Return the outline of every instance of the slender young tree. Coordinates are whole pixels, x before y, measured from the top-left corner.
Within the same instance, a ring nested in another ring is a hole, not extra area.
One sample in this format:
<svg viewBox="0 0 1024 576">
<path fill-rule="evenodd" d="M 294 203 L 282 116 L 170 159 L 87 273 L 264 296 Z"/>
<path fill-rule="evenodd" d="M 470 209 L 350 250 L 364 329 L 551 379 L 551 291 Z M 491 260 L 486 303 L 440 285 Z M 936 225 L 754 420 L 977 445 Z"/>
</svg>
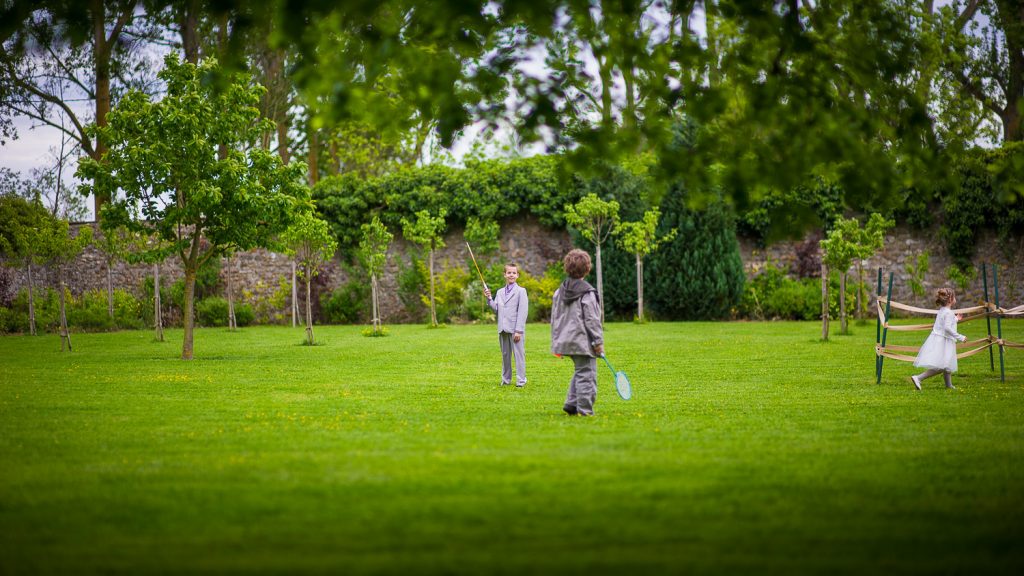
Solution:
<svg viewBox="0 0 1024 576">
<path fill-rule="evenodd" d="M 372 331 L 376 335 L 381 334 L 383 328 L 380 316 L 379 305 L 379 279 L 383 271 L 386 260 L 387 251 L 393 238 L 393 234 L 387 230 L 386 226 L 380 221 L 379 217 L 375 215 L 371 223 L 361 225 L 362 235 L 359 250 L 359 257 L 371 280 Z"/>
<path fill-rule="evenodd" d="M 635 222 L 624 222 L 619 225 L 615 233 L 622 248 L 635 255 L 636 261 L 638 307 L 637 318 L 639 322 L 645 322 L 644 307 L 643 282 L 643 261 L 644 257 L 654 252 L 661 244 L 671 241 L 677 233 L 677 229 L 673 228 L 660 238 L 656 234 L 661 214 L 659 209 L 655 207 L 645 213 L 641 221 Z"/>
<path fill-rule="evenodd" d="M 338 245 L 336 239 L 331 235 L 329 225 L 311 213 L 305 213 L 297 217 L 282 237 L 296 262 L 299 277 L 305 283 L 306 301 L 305 321 L 306 325 L 307 345 L 315 345 L 313 330 L 311 306 L 311 282 L 320 272 L 324 264 L 334 256 Z"/>
<path fill-rule="evenodd" d="M 83 249 L 93 241 L 93 229 L 89 226 L 80 227 L 76 236 L 71 236 L 69 224 L 66 220 L 54 219 L 52 227 L 46 236 L 43 250 L 46 255 L 48 263 L 57 269 L 60 312 L 60 332 L 62 343 L 62 352 L 67 347 L 68 352 L 72 350 L 71 339 L 67 324 L 65 266 L 70 262 L 76 259 Z"/>
<path fill-rule="evenodd" d="M 8 263 L 25 268 L 28 282 L 29 327 L 30 335 L 37 335 L 36 327 L 33 271 L 35 266 L 43 264 L 47 260 L 49 238 L 53 235 L 56 227 L 56 220 L 38 200 L 33 201 L 11 194 L 0 195 L 0 253 Z"/>
<path fill-rule="evenodd" d="M 616 200 L 606 201 L 591 193 L 586 196 L 574 205 L 565 205 L 565 218 L 567 223 L 579 231 L 582 236 L 593 244 L 595 248 L 595 255 L 597 287 L 601 304 L 601 314 L 603 322 L 605 302 L 603 288 L 603 277 L 601 251 L 601 246 L 615 230 L 619 223 L 619 204 Z"/>
<path fill-rule="evenodd" d="M 129 93 L 110 113 L 108 126 L 95 128 L 100 138 L 111 146 L 102 163 L 88 158 L 79 164 L 79 176 L 92 181 L 82 192 L 120 190 L 122 194 L 104 212 L 103 226 L 122 226 L 142 232 L 154 232 L 181 259 L 185 280 L 183 360 L 193 359 L 194 295 L 197 272 L 206 261 L 239 250 L 275 246 L 278 237 L 300 214 L 312 211 L 303 163 L 282 164 L 280 158 L 258 147 L 244 149 L 268 128 L 268 121 L 261 118 L 256 107 L 263 90 L 243 74 L 232 74 L 222 87 L 203 81 L 221 72 L 216 59 L 206 59 L 197 66 L 183 62 L 171 54 L 159 76 L 167 85 L 167 94 L 157 103 L 139 91 Z"/>
<path fill-rule="evenodd" d="M 436 314 L 435 291 L 434 258 L 436 250 L 445 246 L 442 235 L 446 227 L 446 211 L 442 209 L 436 217 L 430 215 L 429 211 L 423 210 L 416 213 L 416 222 L 411 222 L 402 218 L 403 235 L 406 239 L 418 245 L 428 253 L 429 289 L 429 299 L 431 319 L 431 326 L 436 327 L 438 323 Z"/>
<path fill-rule="evenodd" d="M 840 217 L 830 231 L 827 237 L 819 242 L 824 252 L 822 262 L 839 274 L 840 284 L 839 304 L 840 310 L 840 332 L 845 335 L 848 331 L 846 311 L 846 277 L 855 259 L 868 257 L 880 248 L 884 241 L 885 231 L 895 223 L 873 212 L 863 230 L 857 218 L 845 219 Z M 823 283 L 823 302 L 828 303 L 827 283 Z M 827 339 L 827 333 L 823 330 L 824 339 Z"/>
</svg>

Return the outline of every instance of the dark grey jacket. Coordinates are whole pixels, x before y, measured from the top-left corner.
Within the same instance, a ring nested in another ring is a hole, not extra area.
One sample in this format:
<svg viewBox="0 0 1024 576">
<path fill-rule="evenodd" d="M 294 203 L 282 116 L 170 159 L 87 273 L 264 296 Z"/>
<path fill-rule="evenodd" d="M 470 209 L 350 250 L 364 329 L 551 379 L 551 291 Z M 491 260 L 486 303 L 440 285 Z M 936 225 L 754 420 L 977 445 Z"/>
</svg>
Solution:
<svg viewBox="0 0 1024 576">
<path fill-rule="evenodd" d="M 583 280 L 569 279 L 564 282 L 553 296 L 551 318 L 551 350 L 553 354 L 585 356 L 595 357 L 593 346 L 603 345 L 603 332 L 600 309 L 596 291 L 593 287 Z"/>
</svg>

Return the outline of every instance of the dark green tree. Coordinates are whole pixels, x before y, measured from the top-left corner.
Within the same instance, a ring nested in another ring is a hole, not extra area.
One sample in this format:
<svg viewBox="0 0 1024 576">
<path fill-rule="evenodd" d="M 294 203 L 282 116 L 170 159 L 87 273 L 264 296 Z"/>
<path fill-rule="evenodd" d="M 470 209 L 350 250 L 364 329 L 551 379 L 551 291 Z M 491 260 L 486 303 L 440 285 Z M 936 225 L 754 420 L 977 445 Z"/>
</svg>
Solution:
<svg viewBox="0 0 1024 576">
<path fill-rule="evenodd" d="M 678 185 L 669 190 L 660 207 L 664 214 L 658 228 L 658 235 L 666 235 L 674 228 L 678 234 L 650 257 L 648 284 L 651 307 L 659 317 L 676 320 L 702 320 L 728 318 L 742 296 L 745 276 L 736 238 L 734 218 L 722 201 L 713 202 L 700 210 L 688 208 L 688 198 L 684 187 Z"/>
</svg>

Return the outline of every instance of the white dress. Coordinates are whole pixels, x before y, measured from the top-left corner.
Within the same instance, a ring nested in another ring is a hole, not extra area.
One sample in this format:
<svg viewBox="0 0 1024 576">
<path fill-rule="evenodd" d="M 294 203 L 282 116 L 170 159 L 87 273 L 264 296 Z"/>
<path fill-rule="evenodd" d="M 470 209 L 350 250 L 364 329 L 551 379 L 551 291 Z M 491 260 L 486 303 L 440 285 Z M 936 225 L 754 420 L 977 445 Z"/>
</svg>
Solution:
<svg viewBox="0 0 1024 576">
<path fill-rule="evenodd" d="M 914 365 L 922 368 L 937 369 L 955 373 L 958 369 L 956 346 L 956 341 L 965 341 L 966 337 L 957 332 L 957 319 L 950 307 L 940 307 L 931 333 L 921 347 Z"/>
</svg>

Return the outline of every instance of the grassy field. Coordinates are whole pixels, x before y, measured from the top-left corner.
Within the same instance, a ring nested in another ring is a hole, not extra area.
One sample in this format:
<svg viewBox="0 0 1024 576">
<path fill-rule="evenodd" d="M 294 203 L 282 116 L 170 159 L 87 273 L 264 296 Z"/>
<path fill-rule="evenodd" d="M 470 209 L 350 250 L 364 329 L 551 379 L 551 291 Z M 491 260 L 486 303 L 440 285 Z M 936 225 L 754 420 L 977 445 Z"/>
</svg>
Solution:
<svg viewBox="0 0 1024 576">
<path fill-rule="evenodd" d="M 500 359 L 494 326 L 461 326 L 432 330 L 419 326 L 392 326 L 388 338 L 364 338 L 357 327 L 318 327 L 319 347 L 300 346 L 301 328 L 199 329 L 194 362 L 180 362 L 181 332 L 170 331 L 166 343 L 154 343 L 150 332 L 76 335 L 74 352 L 61 354 L 57 336 L 0 338 L 0 573 L 73 573 L 587 574 L 682 573 L 705 574 L 1024 573 L 1024 352 L 1008 350 L 1006 383 L 989 369 L 988 353 L 964 360 L 951 392 L 936 377 L 917 393 L 907 380 L 911 366 L 888 360 L 881 386 L 874 380 L 874 323 L 822 344 L 815 323 L 668 323 L 607 326 L 608 356 L 634 380 L 635 398 L 627 403 L 615 397 L 606 368 L 601 370 L 595 419 L 572 418 L 560 412 L 572 363 L 549 355 L 548 326 L 532 324 L 527 331 L 528 387 L 499 387 Z M 1024 323 L 1008 322 L 1007 338 L 1024 342 Z M 923 334 L 897 335 L 897 343 L 919 344 Z M 984 324 L 961 326 L 974 339 Z"/>
</svg>

